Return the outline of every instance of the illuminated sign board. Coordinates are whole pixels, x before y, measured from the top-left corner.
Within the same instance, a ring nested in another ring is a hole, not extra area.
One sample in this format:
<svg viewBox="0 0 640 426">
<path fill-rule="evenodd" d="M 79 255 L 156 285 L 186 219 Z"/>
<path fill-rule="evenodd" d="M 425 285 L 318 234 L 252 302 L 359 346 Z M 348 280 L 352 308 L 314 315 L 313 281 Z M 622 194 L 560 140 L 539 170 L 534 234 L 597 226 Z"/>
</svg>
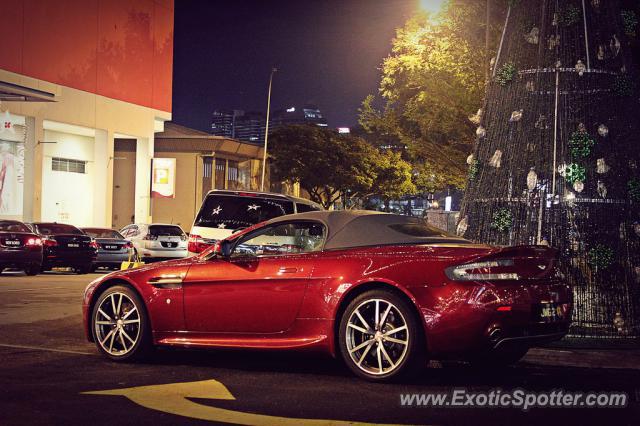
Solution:
<svg viewBox="0 0 640 426">
<path fill-rule="evenodd" d="M 176 164 L 176 158 L 152 158 L 152 177 L 151 194 L 152 198 L 175 198 L 175 186 Z"/>
</svg>

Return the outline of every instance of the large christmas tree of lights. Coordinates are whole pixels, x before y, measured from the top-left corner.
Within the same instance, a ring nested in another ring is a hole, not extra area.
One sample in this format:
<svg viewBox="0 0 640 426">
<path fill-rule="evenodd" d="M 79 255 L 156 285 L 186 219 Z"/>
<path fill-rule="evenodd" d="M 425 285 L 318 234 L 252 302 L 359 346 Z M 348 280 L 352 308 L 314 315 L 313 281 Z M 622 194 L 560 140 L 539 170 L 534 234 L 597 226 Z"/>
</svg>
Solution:
<svg viewBox="0 0 640 426">
<path fill-rule="evenodd" d="M 502 38 L 492 69 L 492 77 L 484 107 L 470 119 L 478 124 L 476 149 L 469 157 L 469 180 L 458 224 L 458 233 L 470 239 L 497 244 L 548 244 L 561 250 L 561 272 L 574 287 L 574 312 L 572 334 L 593 337 L 631 338 L 640 336 L 640 104 L 638 100 L 638 61 L 633 50 L 640 33 L 635 3 L 622 0 L 511 0 Z"/>
</svg>

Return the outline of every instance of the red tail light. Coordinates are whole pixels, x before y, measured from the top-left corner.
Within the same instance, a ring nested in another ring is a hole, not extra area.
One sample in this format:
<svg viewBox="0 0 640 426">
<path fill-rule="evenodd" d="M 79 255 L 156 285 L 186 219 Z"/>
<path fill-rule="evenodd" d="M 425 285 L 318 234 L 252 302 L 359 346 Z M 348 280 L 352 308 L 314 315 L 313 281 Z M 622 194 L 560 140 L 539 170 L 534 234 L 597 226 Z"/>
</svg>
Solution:
<svg viewBox="0 0 640 426">
<path fill-rule="evenodd" d="M 97 249 L 101 246 L 94 240 L 92 240 L 89 244 L 90 247 L 96 249 Z"/>
<path fill-rule="evenodd" d="M 201 236 L 197 235 L 191 234 L 188 240 L 188 251 L 194 253 L 200 253 L 204 251 L 210 247 L 215 244 L 216 240 L 204 240 Z"/>
<path fill-rule="evenodd" d="M 26 246 L 33 247 L 38 247 L 43 245 L 43 240 L 40 238 L 35 237 L 33 238 L 28 238 L 26 242 Z"/>
<path fill-rule="evenodd" d="M 522 277 L 515 271 L 514 264 L 514 260 L 510 259 L 498 259 L 494 260 L 484 261 L 460 265 L 446 269 L 446 273 L 449 278 L 455 281 L 485 281 L 508 280 L 518 280 Z"/>
<path fill-rule="evenodd" d="M 52 237 L 46 237 L 42 239 L 42 242 L 43 246 L 48 247 L 54 247 L 58 245 L 57 241 Z"/>
<path fill-rule="evenodd" d="M 133 244 L 129 241 L 127 241 L 124 246 L 127 249 L 131 249 L 133 248 Z"/>
</svg>

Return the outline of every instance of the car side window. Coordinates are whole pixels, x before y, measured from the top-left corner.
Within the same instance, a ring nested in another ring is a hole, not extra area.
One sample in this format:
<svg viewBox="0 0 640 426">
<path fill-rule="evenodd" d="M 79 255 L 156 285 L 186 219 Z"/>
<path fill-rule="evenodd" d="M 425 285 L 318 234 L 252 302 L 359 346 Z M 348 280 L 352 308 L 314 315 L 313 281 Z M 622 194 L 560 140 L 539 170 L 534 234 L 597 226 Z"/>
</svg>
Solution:
<svg viewBox="0 0 640 426">
<path fill-rule="evenodd" d="M 307 253 L 321 250 L 323 246 L 325 237 L 325 226 L 317 222 L 306 221 L 304 222 L 295 222 L 279 224 L 261 229 L 242 238 L 235 247 L 232 255 L 233 257 L 250 256 L 281 255 Z"/>
</svg>

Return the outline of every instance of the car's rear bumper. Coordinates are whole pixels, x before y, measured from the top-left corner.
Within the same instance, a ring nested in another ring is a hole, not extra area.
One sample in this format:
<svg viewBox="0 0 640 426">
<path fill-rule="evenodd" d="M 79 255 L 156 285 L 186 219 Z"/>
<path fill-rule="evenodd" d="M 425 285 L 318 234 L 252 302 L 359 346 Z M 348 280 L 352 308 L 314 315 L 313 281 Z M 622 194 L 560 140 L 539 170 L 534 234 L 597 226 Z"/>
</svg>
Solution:
<svg viewBox="0 0 640 426">
<path fill-rule="evenodd" d="M 96 258 L 93 262 L 94 266 L 95 265 L 118 264 L 125 261 L 128 261 L 130 257 L 129 253 L 125 252 L 126 253 L 112 253 L 103 251 L 99 251 Z"/>
<path fill-rule="evenodd" d="M 184 249 L 168 249 L 158 250 L 140 249 L 139 252 L 140 257 L 144 260 L 161 260 L 171 259 L 184 258 L 188 256 L 188 252 L 186 248 Z"/>
<path fill-rule="evenodd" d="M 91 263 L 96 259 L 96 255 L 95 251 L 75 251 L 71 252 L 55 251 L 50 251 L 44 253 L 43 260 L 43 264 L 50 266 L 64 266 L 83 265 Z"/>
<path fill-rule="evenodd" d="M 21 249 L 10 250 L 4 250 L 0 251 L 0 265 L 7 267 L 17 266 L 34 265 L 38 265 L 42 263 L 43 255 L 41 250 Z"/>
</svg>

